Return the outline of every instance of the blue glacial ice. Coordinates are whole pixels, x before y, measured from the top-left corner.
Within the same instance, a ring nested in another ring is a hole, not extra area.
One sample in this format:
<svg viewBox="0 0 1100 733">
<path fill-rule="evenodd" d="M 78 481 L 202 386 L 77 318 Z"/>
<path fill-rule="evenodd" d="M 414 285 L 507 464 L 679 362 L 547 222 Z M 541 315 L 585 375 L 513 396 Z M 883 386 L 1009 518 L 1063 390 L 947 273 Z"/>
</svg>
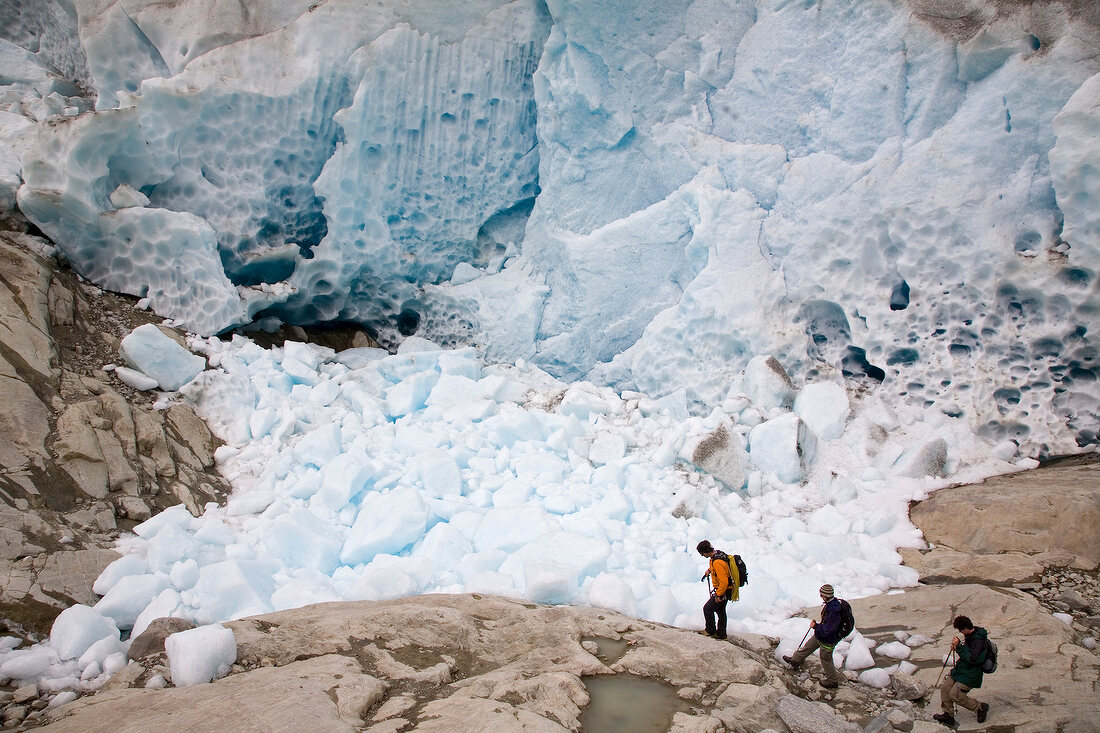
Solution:
<svg viewBox="0 0 1100 733">
<path fill-rule="evenodd" d="M 886 0 L 852 4 L 676 2 L 642 8 L 606 2 L 401 3 L 364 13 L 350 0 L 335 0 L 312 9 L 306 3 L 264 3 L 246 21 L 225 8 L 194 25 L 154 3 L 115 5 L 71 17 L 51 3 L 24 9 L 13 27 L 38 28 L 41 46 L 14 34 L 23 73 L 9 84 L 10 111 L 39 121 L 36 136 L 6 127 L 0 161 L 22 174 L 19 205 L 82 273 L 102 286 L 147 298 L 154 309 L 196 333 L 212 334 L 261 318 L 298 323 L 358 321 L 390 349 L 414 333 L 446 346 L 475 345 L 492 361 L 527 359 L 566 379 L 585 378 L 654 395 L 681 394 L 694 412 L 719 404 L 754 354 L 772 354 L 800 381 L 836 374 L 888 394 L 891 405 L 914 404 L 964 419 L 992 443 L 1012 443 L 1032 457 L 1078 450 L 1097 441 L 1096 278 L 1100 237 L 1096 221 L 1097 31 L 1067 4 L 988 17 L 983 5 L 966 26 Z M 95 112 L 73 85 L 95 89 Z"/>
</svg>

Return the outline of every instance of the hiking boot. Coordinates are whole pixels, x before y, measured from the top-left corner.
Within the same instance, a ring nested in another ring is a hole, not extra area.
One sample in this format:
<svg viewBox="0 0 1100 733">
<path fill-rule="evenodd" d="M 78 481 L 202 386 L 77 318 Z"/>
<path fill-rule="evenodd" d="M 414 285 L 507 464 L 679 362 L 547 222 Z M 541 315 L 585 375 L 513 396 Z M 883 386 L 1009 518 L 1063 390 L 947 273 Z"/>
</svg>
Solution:
<svg viewBox="0 0 1100 733">
<path fill-rule="evenodd" d="M 837 681 L 828 679 L 823 679 L 820 683 L 823 688 L 830 689 L 834 689 L 838 688 L 839 684 Z"/>
<path fill-rule="evenodd" d="M 940 713 L 932 716 L 934 720 L 950 728 L 954 728 L 958 725 L 953 715 L 946 713 Z"/>
<path fill-rule="evenodd" d="M 792 656 L 784 655 L 782 658 L 784 662 L 788 664 L 793 670 L 797 670 L 801 667 L 801 663 L 794 660 Z"/>
<path fill-rule="evenodd" d="M 713 638 L 715 636 L 715 632 L 707 631 L 708 630 L 703 630 L 698 632 L 699 634 Z"/>
<path fill-rule="evenodd" d="M 723 634 L 720 635 L 716 634 L 712 636 L 714 637 L 713 638 L 720 640 L 725 640 L 727 639 L 727 635 Z"/>
<path fill-rule="evenodd" d="M 987 703 L 981 703 L 979 708 L 976 712 L 977 720 L 978 723 L 983 723 L 986 719 L 991 706 Z"/>
</svg>

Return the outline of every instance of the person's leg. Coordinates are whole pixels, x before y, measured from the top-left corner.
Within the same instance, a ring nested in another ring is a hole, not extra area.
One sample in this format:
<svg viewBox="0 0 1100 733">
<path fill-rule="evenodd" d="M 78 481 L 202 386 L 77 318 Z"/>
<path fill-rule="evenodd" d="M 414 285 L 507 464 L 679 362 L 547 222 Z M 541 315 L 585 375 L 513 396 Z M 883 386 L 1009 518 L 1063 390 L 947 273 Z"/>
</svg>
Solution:
<svg viewBox="0 0 1100 733">
<path fill-rule="evenodd" d="M 835 666 L 833 659 L 833 650 L 821 647 L 819 654 L 819 658 L 821 662 L 826 680 L 835 685 L 837 685 L 843 680 Z"/>
<path fill-rule="evenodd" d="M 794 653 L 791 658 L 792 663 L 798 665 L 804 662 L 807 657 L 819 648 L 820 645 L 815 635 L 811 635 L 805 645 Z"/>
<path fill-rule="evenodd" d="M 717 626 L 716 631 L 716 637 L 720 639 L 725 639 L 727 635 L 727 618 L 726 611 L 727 599 L 721 599 L 716 605 Z"/>
<path fill-rule="evenodd" d="M 715 600 L 712 596 L 703 607 L 704 620 L 706 633 L 712 635 L 716 634 L 715 622 L 716 608 Z"/>
<path fill-rule="evenodd" d="M 972 689 L 971 688 L 956 681 L 953 692 L 954 702 L 960 706 L 976 713 L 981 705 L 978 701 L 968 696 L 968 692 Z"/>
<path fill-rule="evenodd" d="M 950 674 L 946 674 L 940 687 L 941 707 L 944 713 L 953 717 L 955 709 L 953 693 L 953 688 L 956 683 Z"/>
</svg>

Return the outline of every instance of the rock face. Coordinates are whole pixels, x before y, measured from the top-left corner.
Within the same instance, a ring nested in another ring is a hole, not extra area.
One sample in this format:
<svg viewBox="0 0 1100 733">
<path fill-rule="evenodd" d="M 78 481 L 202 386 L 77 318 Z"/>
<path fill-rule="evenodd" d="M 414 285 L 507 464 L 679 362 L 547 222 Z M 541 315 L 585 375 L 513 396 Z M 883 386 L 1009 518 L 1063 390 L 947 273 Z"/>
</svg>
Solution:
<svg viewBox="0 0 1100 733">
<path fill-rule="evenodd" d="M 1070 553 L 1084 566 L 1092 568 L 1100 561 L 1100 539 L 1096 531 L 1100 524 L 1100 465 L 1093 463 L 1045 469 L 1041 491 L 1035 491 L 1036 477 L 1031 473 L 991 478 L 980 484 L 938 491 L 912 508 L 911 518 L 931 543 L 975 555 L 994 555 L 1005 552 L 1038 555 L 1057 547 Z"/>
<path fill-rule="evenodd" d="M 911 517 L 932 546 L 929 550 L 900 549 L 906 564 L 917 569 L 923 582 L 948 583 L 979 583 L 998 586 L 1014 586 L 1035 594 L 1049 610 L 1071 614 L 1081 629 L 1100 626 L 1100 577 L 1097 572 L 1100 544 L 1095 528 L 1100 525 L 1100 464 L 1072 460 L 1020 474 L 990 479 L 981 484 L 940 490 L 911 508 Z"/>
<path fill-rule="evenodd" d="M 47 632 L 54 616 L 69 604 L 95 602 L 90 583 L 118 554 L 109 549 L 119 532 L 171 505 L 183 502 L 194 514 L 206 503 L 223 495 L 227 487 L 213 468 L 216 439 L 188 406 L 175 405 L 166 410 L 153 408 L 153 396 L 132 389 L 102 367 L 122 361 L 117 351 L 120 338 L 137 326 L 157 318 L 133 307 L 132 301 L 98 291 L 56 264 L 45 241 L 19 231 L 1 231 L 0 263 L 3 274 L 0 290 L 0 374 L 4 408 L 0 412 L 0 588 L 0 611 L 7 620 L 30 631 Z"/>
</svg>

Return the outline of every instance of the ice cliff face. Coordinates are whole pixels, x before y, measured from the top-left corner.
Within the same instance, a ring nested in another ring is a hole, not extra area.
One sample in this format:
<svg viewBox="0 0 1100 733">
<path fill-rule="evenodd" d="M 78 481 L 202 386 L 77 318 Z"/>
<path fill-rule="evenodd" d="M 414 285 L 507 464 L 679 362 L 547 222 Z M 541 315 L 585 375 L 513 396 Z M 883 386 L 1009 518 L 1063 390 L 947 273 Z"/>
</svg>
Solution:
<svg viewBox="0 0 1100 733">
<path fill-rule="evenodd" d="M 265 2 L 242 6 L 211 0 L 101 2 L 10 2 L 0 13 L 6 89 L 1 156 L 8 169 L 23 146 L 18 206 L 61 248 L 78 271 L 106 287 L 148 298 L 158 312 L 204 334 L 250 322 L 358 320 L 391 346 L 413 332 L 445 344 L 476 343 L 493 360 L 528 359 L 565 378 L 585 377 L 659 396 L 682 390 L 687 403 L 702 411 L 721 402 L 754 354 L 772 354 L 800 382 L 841 379 L 872 390 L 897 412 L 966 420 L 992 444 L 1034 455 L 1072 451 L 1098 442 L 1096 331 L 1100 258 L 1100 12 L 1089 2 L 785 2 L 569 2 Z M 16 113 L 38 122 L 31 142 Z"/>
</svg>

